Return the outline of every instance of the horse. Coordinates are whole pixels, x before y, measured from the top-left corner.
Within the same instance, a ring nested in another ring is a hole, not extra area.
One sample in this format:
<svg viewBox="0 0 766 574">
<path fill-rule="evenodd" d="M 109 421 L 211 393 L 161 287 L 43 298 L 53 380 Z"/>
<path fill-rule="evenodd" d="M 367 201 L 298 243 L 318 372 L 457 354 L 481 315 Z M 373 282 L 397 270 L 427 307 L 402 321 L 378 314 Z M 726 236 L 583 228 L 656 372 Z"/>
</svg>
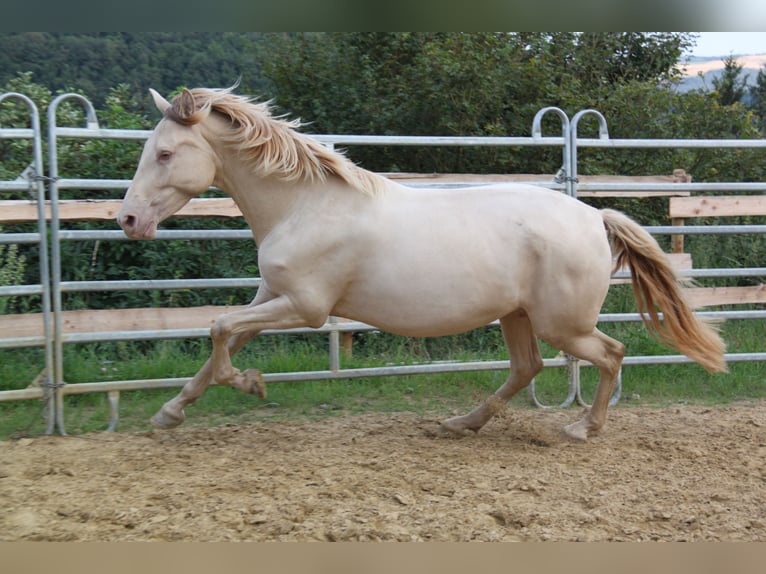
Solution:
<svg viewBox="0 0 766 574">
<path fill-rule="evenodd" d="M 260 102 L 227 89 L 197 88 L 183 91 L 170 101 L 150 89 L 155 104 L 163 115 L 146 142 L 117 218 L 128 239 L 153 239 L 160 223 L 213 185 L 233 198 L 253 232 L 262 281 L 249 307 L 220 316 L 211 327 L 212 353 L 196 375 L 150 419 L 154 427 L 171 429 L 185 421 L 184 407 L 198 399 L 213 382 L 265 397 L 265 383 L 258 369 L 237 370 L 230 357 L 262 330 L 322 326 L 330 315 L 357 320 L 398 335 L 432 337 L 462 333 L 498 320 L 510 357 L 510 373 L 505 383 L 471 412 L 441 421 L 442 428 L 455 433 L 477 432 L 517 393 L 530 383 L 543 366 L 538 339 L 598 367 L 599 381 L 591 407 L 581 419 L 564 427 L 564 435 L 581 442 L 604 427 L 609 402 L 625 352 L 625 346 L 596 328 L 614 269 L 628 265 L 640 314 L 652 335 L 713 372 L 725 372 L 724 345 L 715 327 L 695 315 L 684 297 L 684 286 L 654 238 L 626 215 L 611 209 L 599 210 L 558 191 L 522 184 L 503 184 L 465 188 L 415 190 L 366 170 L 298 130 L 301 121 L 272 114 L 270 102 Z"/>
</svg>

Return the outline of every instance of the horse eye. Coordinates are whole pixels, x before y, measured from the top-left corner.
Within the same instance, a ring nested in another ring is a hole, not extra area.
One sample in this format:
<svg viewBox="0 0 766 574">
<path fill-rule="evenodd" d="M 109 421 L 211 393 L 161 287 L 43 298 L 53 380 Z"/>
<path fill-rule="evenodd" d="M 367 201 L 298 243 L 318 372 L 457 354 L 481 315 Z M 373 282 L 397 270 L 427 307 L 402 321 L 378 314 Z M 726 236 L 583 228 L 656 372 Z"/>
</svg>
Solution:
<svg viewBox="0 0 766 574">
<path fill-rule="evenodd" d="M 167 150 L 162 150 L 164 151 L 160 151 L 157 155 L 157 159 L 161 162 L 167 162 L 171 158 L 173 154 L 172 152 Z"/>
</svg>

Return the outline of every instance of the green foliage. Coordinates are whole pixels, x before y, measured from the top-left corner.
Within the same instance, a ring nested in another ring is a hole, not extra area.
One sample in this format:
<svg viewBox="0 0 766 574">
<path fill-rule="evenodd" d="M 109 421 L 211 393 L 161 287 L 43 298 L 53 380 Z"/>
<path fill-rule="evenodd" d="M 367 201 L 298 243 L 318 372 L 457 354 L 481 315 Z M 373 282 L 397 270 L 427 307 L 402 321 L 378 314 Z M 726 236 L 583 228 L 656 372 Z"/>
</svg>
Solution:
<svg viewBox="0 0 766 574">
<path fill-rule="evenodd" d="M 741 102 L 747 90 L 747 84 L 746 79 L 741 77 L 743 66 L 738 64 L 734 56 L 730 55 L 724 59 L 724 69 L 720 77 L 713 79 L 713 84 L 718 96 L 718 100 L 721 105 L 726 106 Z"/>
<path fill-rule="evenodd" d="M 543 106 L 555 105 L 572 114 L 582 108 L 595 107 L 610 100 L 625 105 L 614 93 L 624 84 L 637 83 L 654 88 L 679 76 L 675 64 L 692 39 L 689 34 L 589 33 L 341 33 L 329 34 L 273 35 L 268 38 L 268 59 L 264 59 L 264 75 L 270 79 L 277 103 L 285 110 L 311 121 L 311 130 L 320 133 L 367 133 L 417 135 L 528 135 L 535 112 Z M 555 172 L 561 164 L 559 150 L 487 148 L 476 149 L 448 148 L 373 149 L 360 147 L 349 150 L 352 158 L 372 170 L 428 172 Z M 552 122 L 545 133 L 559 133 L 560 127 Z"/>
<path fill-rule="evenodd" d="M 749 87 L 749 92 L 750 100 L 749 107 L 755 114 L 755 120 L 759 128 L 762 137 L 766 137 L 766 64 L 758 73 L 755 84 Z"/>
<path fill-rule="evenodd" d="M 18 245 L 12 244 L 8 245 L 0 244 L 0 285 L 4 286 L 13 285 L 19 285 L 23 284 L 25 266 L 26 262 L 25 256 L 19 254 L 18 249 Z M 16 309 L 17 297 L 10 297 L 0 297 L 0 314 L 13 313 Z"/>
<path fill-rule="evenodd" d="M 151 86 L 162 93 L 168 93 L 179 85 L 218 87 L 231 85 L 241 76 L 246 87 L 259 91 L 260 65 L 253 57 L 254 48 L 259 42 L 260 35 L 256 33 L 175 32 L 64 33 L 43 32 L 0 33 L 0 85 L 20 73 L 32 72 L 34 79 L 54 91 L 68 91 L 73 85 L 100 108 L 105 101 L 106 95 L 115 85 L 126 84 L 136 94 L 140 94 L 147 109 L 150 104 L 147 91 Z"/>
</svg>

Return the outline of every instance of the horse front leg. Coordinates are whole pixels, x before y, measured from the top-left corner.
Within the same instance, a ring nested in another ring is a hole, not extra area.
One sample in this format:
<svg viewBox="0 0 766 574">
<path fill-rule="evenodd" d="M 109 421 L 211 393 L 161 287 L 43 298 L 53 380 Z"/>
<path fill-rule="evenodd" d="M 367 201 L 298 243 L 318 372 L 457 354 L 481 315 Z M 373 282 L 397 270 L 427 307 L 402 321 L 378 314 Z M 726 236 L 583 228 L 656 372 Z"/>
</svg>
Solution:
<svg viewBox="0 0 766 574">
<path fill-rule="evenodd" d="M 186 383 L 179 394 L 164 404 L 162 408 L 152 417 L 151 422 L 155 427 L 166 429 L 173 428 L 181 424 L 185 419 L 184 408 L 198 399 L 202 395 L 209 385 L 215 381 L 212 359 L 208 359 L 203 366 L 190 381 Z M 256 331 L 242 332 L 226 341 L 229 357 L 233 356 L 250 340 L 257 335 Z M 265 386 L 257 370 L 248 377 L 251 381 L 249 391 L 240 386 L 240 390 L 265 396 Z M 252 307 L 262 304 L 274 298 L 274 296 L 263 282 L 249 306 Z"/>
<path fill-rule="evenodd" d="M 189 382 L 185 384 L 180 393 L 165 403 L 161 409 L 149 420 L 153 426 L 163 429 L 169 429 L 179 426 L 185 419 L 184 408 L 197 400 L 214 380 L 212 369 L 212 362 L 210 358 Z M 258 333 L 244 333 L 230 339 L 228 343 L 229 352 L 232 357 L 250 340 Z M 265 398 L 265 387 L 261 378 L 262 398 Z"/>
</svg>

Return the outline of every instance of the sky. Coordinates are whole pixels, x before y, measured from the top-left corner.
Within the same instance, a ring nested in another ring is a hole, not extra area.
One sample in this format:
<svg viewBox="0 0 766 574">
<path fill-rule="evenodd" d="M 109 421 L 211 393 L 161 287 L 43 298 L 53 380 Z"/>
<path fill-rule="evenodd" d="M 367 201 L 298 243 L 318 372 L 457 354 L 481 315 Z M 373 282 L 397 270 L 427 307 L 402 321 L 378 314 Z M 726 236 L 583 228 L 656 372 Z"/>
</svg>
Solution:
<svg viewBox="0 0 766 574">
<path fill-rule="evenodd" d="M 701 57 L 724 57 L 731 54 L 738 55 L 766 54 L 766 32 L 700 32 L 697 41 L 697 46 L 692 49 L 691 55 Z"/>
</svg>

